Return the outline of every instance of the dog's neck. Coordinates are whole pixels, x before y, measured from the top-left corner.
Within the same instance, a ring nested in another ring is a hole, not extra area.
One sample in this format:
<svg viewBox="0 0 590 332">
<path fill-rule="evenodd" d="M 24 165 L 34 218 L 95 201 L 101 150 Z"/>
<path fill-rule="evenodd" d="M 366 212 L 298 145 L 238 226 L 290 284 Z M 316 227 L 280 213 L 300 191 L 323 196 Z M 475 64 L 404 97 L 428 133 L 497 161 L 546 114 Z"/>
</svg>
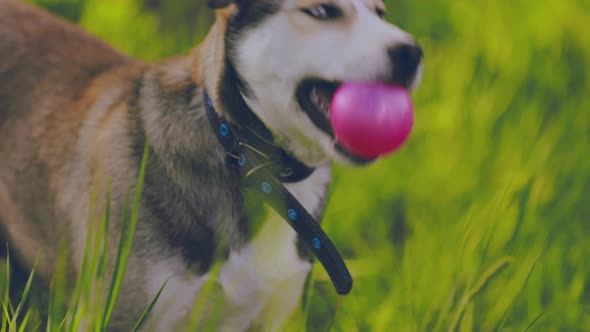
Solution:
<svg viewBox="0 0 590 332">
<path fill-rule="evenodd" d="M 234 116 L 233 124 L 215 110 L 214 103 L 207 95 L 206 88 L 197 86 L 188 75 L 182 75 L 186 62 L 178 60 L 153 67 L 145 73 L 138 93 L 146 103 L 140 106 L 141 116 L 146 133 L 152 137 L 151 147 L 157 156 L 145 179 L 146 186 L 155 183 L 160 186 L 170 186 L 168 192 L 178 192 L 176 199 L 182 198 L 183 202 L 166 201 L 163 206 L 174 205 L 178 211 L 170 210 L 161 218 L 164 222 L 160 227 L 163 233 L 172 228 L 166 223 L 177 222 L 174 234 L 168 234 L 170 243 L 178 243 L 189 260 L 195 260 L 190 252 L 209 252 L 210 257 L 195 257 L 202 269 L 211 265 L 216 244 L 210 241 L 214 235 L 221 243 L 226 242 L 231 250 L 236 244 L 248 239 L 248 227 L 243 192 L 247 187 L 262 192 L 263 199 L 286 221 L 292 226 L 325 267 L 339 293 L 345 294 L 351 289 L 352 279 L 342 259 L 328 237 L 311 214 L 284 186 L 283 182 L 300 182 L 312 174 L 313 170 L 291 157 L 281 148 L 273 144 L 271 133 L 247 107 L 236 84 L 227 68 L 217 90 L 222 97 L 219 104 L 240 107 L 229 112 L 226 108 L 224 113 Z M 215 188 L 215 192 L 208 195 L 195 195 L 195 189 L 199 187 Z M 208 248 L 194 248 L 194 243 L 208 244 Z M 162 202 L 152 202 L 152 206 L 162 205 Z M 240 163 L 241 156 L 245 156 L 244 163 Z M 202 220 L 200 224 L 195 221 L 195 217 Z M 229 217 L 226 223 L 218 221 Z M 227 162 L 232 156 L 234 162 Z M 288 168 L 289 172 L 280 174 Z M 161 210 L 152 212 L 162 214 Z M 195 167 L 201 170 L 195 173 Z M 246 223 L 240 227 L 239 222 Z"/>
<path fill-rule="evenodd" d="M 300 182 L 312 174 L 313 170 L 286 156 L 283 150 L 262 139 L 248 127 L 237 127 L 218 115 L 213 106 L 212 100 L 204 92 L 205 107 L 211 126 L 227 154 L 226 162 L 243 180 L 244 185 L 257 193 L 261 200 L 269 204 L 297 233 L 302 241 L 307 244 L 325 268 L 339 294 L 347 294 L 352 286 L 352 279 L 343 260 L 329 238 L 323 231 L 316 220 L 282 183 L 287 182 Z M 245 142 L 243 137 L 252 137 L 252 142 L 260 143 L 254 146 Z M 288 170 L 288 174 L 283 174 L 283 170 Z"/>
<path fill-rule="evenodd" d="M 203 87 L 209 99 L 212 103 L 211 108 L 213 112 L 210 116 L 223 118 L 231 123 L 235 133 L 239 136 L 239 141 L 252 146 L 269 156 L 273 163 L 281 165 L 286 174 L 293 173 L 289 176 L 280 178 L 285 182 L 296 182 L 304 180 L 313 172 L 313 168 L 305 165 L 283 149 L 274 144 L 274 135 L 250 108 L 244 98 L 243 94 L 247 88 L 228 55 L 227 34 L 228 21 L 233 14 L 231 6 L 226 9 L 217 11 L 215 23 L 203 42 L 192 52 L 192 80 L 199 86 Z"/>
<path fill-rule="evenodd" d="M 168 192 L 177 192 L 177 198 L 169 197 L 170 201 L 153 203 L 154 207 L 165 206 L 152 213 L 159 214 L 166 223 L 161 225 L 162 234 L 174 229 L 175 234 L 168 234 L 169 240 L 182 248 L 188 261 L 197 261 L 201 269 L 205 270 L 211 262 L 212 248 L 211 239 L 228 244 L 228 250 L 239 248 L 250 239 L 252 232 L 249 219 L 243 214 L 247 206 L 242 193 L 242 181 L 226 164 L 226 152 L 218 140 L 206 114 L 203 93 L 208 85 L 195 82 L 191 76 L 191 58 L 178 58 L 171 61 L 166 61 L 148 68 L 140 81 L 136 92 L 138 104 L 134 107 L 139 113 L 141 121 L 137 126 L 136 153 L 141 161 L 142 144 L 146 135 L 150 136 L 150 166 L 146 172 L 146 186 L 166 187 Z M 219 188 L 214 192 L 198 195 L 198 188 Z M 209 248 L 193 248 L 197 243 L 206 244 Z M 192 253 L 206 253 L 198 257 L 193 257 Z M 221 109 L 219 114 L 227 113 Z M 230 216 L 233 221 L 225 220 Z"/>
</svg>

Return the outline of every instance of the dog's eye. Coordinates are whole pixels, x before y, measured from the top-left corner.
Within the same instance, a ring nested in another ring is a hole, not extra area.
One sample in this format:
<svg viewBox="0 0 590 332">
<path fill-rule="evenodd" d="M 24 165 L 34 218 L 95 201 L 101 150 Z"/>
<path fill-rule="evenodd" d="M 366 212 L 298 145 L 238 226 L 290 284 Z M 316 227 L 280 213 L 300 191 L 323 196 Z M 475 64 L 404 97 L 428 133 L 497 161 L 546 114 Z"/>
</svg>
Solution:
<svg viewBox="0 0 590 332">
<path fill-rule="evenodd" d="M 318 20 L 332 20 L 340 18 L 343 14 L 341 10 L 337 7 L 333 5 L 325 4 L 321 4 L 316 6 L 308 8 L 302 8 L 301 11 L 309 16 L 314 18 Z"/>
<path fill-rule="evenodd" d="M 386 12 L 384 12 L 386 11 L 380 8 L 378 8 L 376 9 L 376 13 L 383 21 L 385 18 Z"/>
</svg>

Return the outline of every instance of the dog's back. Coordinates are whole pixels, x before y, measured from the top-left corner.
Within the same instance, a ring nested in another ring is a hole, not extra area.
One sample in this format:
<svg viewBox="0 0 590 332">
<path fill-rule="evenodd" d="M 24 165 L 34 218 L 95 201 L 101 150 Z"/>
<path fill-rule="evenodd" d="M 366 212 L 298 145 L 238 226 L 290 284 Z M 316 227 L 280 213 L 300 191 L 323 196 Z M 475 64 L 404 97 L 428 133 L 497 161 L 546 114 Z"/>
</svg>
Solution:
<svg viewBox="0 0 590 332">
<path fill-rule="evenodd" d="M 31 105 L 24 105 L 31 97 L 50 96 L 65 100 L 77 95 L 91 78 L 112 67 L 129 60 L 122 55 L 74 25 L 60 20 L 32 6 L 13 0 L 0 0 L 0 78 L 2 82 L 0 89 L 0 100 L 3 117 L 17 110 L 32 109 Z M 44 91 L 40 96 L 37 91 Z"/>
<path fill-rule="evenodd" d="M 116 66 L 131 61 L 108 46 L 73 25 L 55 18 L 27 4 L 11 0 L 0 0 L 0 132 L 2 136 L 0 144 L 0 218 L 5 232 L 9 232 L 11 240 L 18 243 L 20 252 L 12 253 L 25 258 L 35 257 L 40 253 L 45 253 L 47 257 L 40 257 L 40 270 L 49 269 L 52 264 L 51 250 L 39 250 L 54 247 L 59 235 L 56 225 L 42 221 L 64 219 L 55 208 L 55 189 L 63 179 L 59 174 L 66 176 L 64 165 L 68 162 L 57 156 L 67 156 L 75 147 L 80 128 L 86 116 L 86 107 L 78 107 L 94 98 L 85 90 L 96 77 Z"/>
</svg>

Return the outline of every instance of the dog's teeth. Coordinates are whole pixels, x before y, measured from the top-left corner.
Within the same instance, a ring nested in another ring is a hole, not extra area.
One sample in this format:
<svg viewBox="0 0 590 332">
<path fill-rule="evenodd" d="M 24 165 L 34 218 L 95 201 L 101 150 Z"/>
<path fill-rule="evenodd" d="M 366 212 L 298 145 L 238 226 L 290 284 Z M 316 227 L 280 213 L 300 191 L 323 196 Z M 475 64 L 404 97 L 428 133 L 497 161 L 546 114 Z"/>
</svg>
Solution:
<svg viewBox="0 0 590 332">
<path fill-rule="evenodd" d="M 325 112 L 328 109 L 327 104 L 324 98 L 322 97 L 317 88 L 313 87 L 310 93 L 310 98 L 311 100 L 320 110 Z"/>
</svg>

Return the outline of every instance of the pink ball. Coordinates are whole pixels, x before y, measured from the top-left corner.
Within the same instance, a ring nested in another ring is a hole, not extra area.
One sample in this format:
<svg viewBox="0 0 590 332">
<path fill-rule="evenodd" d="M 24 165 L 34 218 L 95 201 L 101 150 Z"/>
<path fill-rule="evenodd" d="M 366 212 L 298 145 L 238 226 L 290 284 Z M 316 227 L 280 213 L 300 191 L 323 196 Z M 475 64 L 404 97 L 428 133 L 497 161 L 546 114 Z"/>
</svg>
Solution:
<svg viewBox="0 0 590 332">
<path fill-rule="evenodd" d="M 404 87 L 375 82 L 348 82 L 340 86 L 333 97 L 330 110 L 330 120 L 338 143 L 350 152 L 360 157 L 369 158 L 374 158 L 391 153 L 400 148 L 409 136 L 413 127 L 413 108 L 409 92 Z"/>
</svg>

